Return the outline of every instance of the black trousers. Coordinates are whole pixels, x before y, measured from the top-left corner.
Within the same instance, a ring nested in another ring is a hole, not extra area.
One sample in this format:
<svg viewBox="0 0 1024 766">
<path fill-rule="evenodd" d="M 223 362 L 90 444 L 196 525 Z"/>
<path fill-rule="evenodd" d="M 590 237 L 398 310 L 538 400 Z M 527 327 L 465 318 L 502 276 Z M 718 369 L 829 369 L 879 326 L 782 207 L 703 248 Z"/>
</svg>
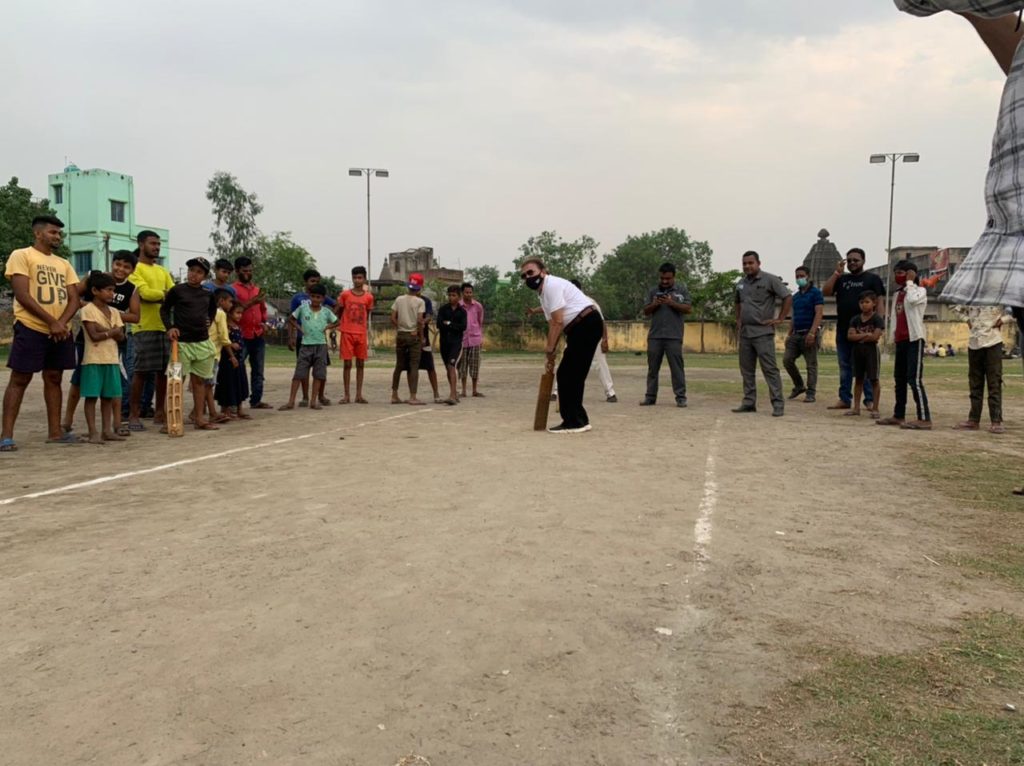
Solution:
<svg viewBox="0 0 1024 766">
<path fill-rule="evenodd" d="M 592 311 L 565 333 L 566 346 L 556 373 L 560 412 L 564 426 L 575 428 L 589 424 L 589 418 L 583 404 L 585 382 L 603 332 L 603 322 L 598 311 Z"/>
<path fill-rule="evenodd" d="M 988 389 L 988 403 L 990 419 L 993 423 L 1002 422 L 1001 402 L 1002 398 L 1002 344 L 996 344 L 985 349 L 968 349 L 969 369 L 970 409 L 968 419 L 976 423 L 980 422 L 986 385 Z"/>
<path fill-rule="evenodd" d="M 909 385 L 916 407 L 917 420 L 930 421 L 931 417 L 928 400 L 923 381 L 924 339 L 915 341 L 897 341 L 895 348 L 894 371 L 895 395 L 894 418 L 905 419 L 907 403 L 907 390 Z"/>
</svg>

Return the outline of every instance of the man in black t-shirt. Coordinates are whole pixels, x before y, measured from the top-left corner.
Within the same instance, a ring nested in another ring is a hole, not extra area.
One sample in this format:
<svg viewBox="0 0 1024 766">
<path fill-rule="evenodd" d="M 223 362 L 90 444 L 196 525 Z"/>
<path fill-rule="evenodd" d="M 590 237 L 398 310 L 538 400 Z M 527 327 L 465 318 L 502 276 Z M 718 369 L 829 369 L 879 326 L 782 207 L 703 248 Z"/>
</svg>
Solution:
<svg viewBox="0 0 1024 766">
<path fill-rule="evenodd" d="M 853 345 L 846 339 L 850 320 L 860 313 L 859 300 L 861 293 L 872 290 L 878 297 L 877 313 L 884 319 L 885 315 L 885 284 L 878 275 L 864 270 L 865 254 L 861 248 L 852 248 L 845 259 L 837 264 L 836 270 L 822 287 L 825 296 L 835 296 L 837 313 L 836 342 L 837 357 L 839 362 L 840 380 L 837 402 L 827 409 L 844 410 L 850 409 L 853 396 L 852 392 L 853 374 L 852 359 Z M 868 407 L 873 400 L 874 393 L 870 384 L 866 382 L 864 389 L 864 404 Z"/>
<path fill-rule="evenodd" d="M 460 303 L 461 291 L 459 285 L 450 285 L 447 292 L 448 303 L 440 308 L 437 315 L 437 324 L 440 336 L 439 349 L 446 371 L 450 389 L 450 396 L 444 403 L 450 405 L 458 404 L 457 385 L 457 369 L 462 350 L 463 335 L 467 327 L 467 313 Z"/>
</svg>

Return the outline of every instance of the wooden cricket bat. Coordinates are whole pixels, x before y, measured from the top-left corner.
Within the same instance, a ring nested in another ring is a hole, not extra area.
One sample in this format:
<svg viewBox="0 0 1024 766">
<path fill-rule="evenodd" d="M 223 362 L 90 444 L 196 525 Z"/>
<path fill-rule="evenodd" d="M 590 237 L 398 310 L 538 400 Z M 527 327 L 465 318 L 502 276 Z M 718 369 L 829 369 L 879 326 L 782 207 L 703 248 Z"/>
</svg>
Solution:
<svg viewBox="0 0 1024 766">
<path fill-rule="evenodd" d="M 166 415 L 167 431 L 171 437 L 184 437 L 183 397 L 184 391 L 182 368 L 178 355 L 178 340 L 171 340 L 171 359 L 167 371 Z"/>
<path fill-rule="evenodd" d="M 547 423 L 552 392 L 555 379 L 555 372 L 546 370 L 541 377 L 535 413 L 534 426 L 534 431 L 543 431 L 547 429 Z"/>
</svg>

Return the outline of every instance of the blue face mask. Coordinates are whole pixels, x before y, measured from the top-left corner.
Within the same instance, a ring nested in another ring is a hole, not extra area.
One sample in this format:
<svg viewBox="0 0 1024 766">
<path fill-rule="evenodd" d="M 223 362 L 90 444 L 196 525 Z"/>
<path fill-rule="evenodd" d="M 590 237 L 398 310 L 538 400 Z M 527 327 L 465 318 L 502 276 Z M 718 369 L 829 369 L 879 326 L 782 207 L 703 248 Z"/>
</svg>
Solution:
<svg viewBox="0 0 1024 766">
<path fill-rule="evenodd" d="M 808 285 L 808 278 L 797 278 L 796 281 L 798 287 L 803 288 Z"/>
</svg>

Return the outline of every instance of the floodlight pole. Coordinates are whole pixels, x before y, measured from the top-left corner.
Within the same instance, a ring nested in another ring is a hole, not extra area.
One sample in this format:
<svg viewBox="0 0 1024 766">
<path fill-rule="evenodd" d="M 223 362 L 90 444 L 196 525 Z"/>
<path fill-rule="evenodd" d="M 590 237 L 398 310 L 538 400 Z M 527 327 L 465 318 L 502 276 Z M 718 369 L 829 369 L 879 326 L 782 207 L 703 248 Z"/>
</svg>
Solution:
<svg viewBox="0 0 1024 766">
<path fill-rule="evenodd" d="M 349 168 L 349 175 L 355 177 L 365 175 L 366 179 L 366 200 L 367 222 L 367 280 L 372 279 L 371 256 L 371 177 L 375 175 L 379 177 L 385 178 L 389 177 L 389 171 L 385 169 L 373 168 Z"/>
<path fill-rule="evenodd" d="M 887 271 L 886 290 L 890 308 L 887 314 L 887 322 L 894 322 L 894 311 L 895 305 L 893 291 L 892 237 L 894 213 L 894 199 L 896 164 L 898 160 L 914 163 L 919 162 L 920 156 L 917 152 L 906 152 L 904 153 L 890 153 L 872 154 L 868 160 L 873 164 L 882 164 L 886 162 L 891 163 L 890 207 L 889 212 L 887 250 Z"/>
</svg>

